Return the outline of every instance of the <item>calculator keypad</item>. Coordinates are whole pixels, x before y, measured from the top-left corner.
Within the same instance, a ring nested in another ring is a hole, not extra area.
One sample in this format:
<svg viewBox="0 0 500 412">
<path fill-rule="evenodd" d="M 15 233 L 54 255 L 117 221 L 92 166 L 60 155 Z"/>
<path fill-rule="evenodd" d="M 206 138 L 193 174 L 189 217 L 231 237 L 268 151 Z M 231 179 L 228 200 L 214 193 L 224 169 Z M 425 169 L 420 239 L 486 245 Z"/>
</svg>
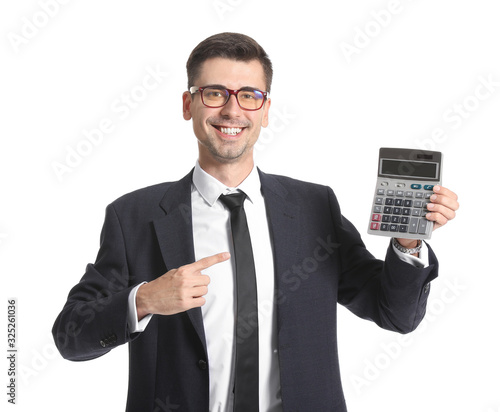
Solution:
<svg viewBox="0 0 500 412">
<path fill-rule="evenodd" d="M 404 190 L 398 189 L 397 183 L 395 189 L 381 188 L 377 188 L 374 201 L 370 224 L 370 230 L 377 232 L 384 232 L 379 234 L 399 236 L 404 237 L 405 234 L 414 235 L 411 237 L 419 237 L 424 238 L 429 230 L 428 225 L 434 224 L 424 217 L 428 213 L 427 206 L 433 193 L 433 185 L 415 184 L 410 185 L 411 190 Z"/>
</svg>

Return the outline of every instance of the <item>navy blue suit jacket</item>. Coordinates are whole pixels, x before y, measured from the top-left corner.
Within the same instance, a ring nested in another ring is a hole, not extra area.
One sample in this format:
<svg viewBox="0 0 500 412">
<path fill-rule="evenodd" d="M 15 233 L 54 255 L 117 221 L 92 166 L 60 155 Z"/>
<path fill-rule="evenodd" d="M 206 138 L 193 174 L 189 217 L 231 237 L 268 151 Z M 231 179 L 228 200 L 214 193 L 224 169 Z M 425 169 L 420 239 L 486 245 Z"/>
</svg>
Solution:
<svg viewBox="0 0 500 412">
<path fill-rule="evenodd" d="M 371 320 L 383 328 L 404 333 L 414 330 L 424 316 L 430 281 L 437 276 L 437 260 L 430 249 L 430 267 L 416 268 L 400 260 L 389 246 L 385 262 L 375 259 L 366 249 L 357 230 L 342 215 L 333 191 L 327 187 L 259 172 L 266 206 L 274 256 L 281 391 L 284 411 L 346 412 L 340 377 L 336 335 L 337 301 L 360 317 Z M 180 181 L 160 184 L 133 192 L 118 199 L 107 207 L 99 252 L 94 264 L 89 264 L 82 279 L 70 292 L 68 299 L 53 328 L 55 342 L 63 357 L 76 361 L 89 360 L 103 355 L 118 345 L 129 343 L 129 385 L 127 411 L 174 411 L 208 412 L 209 385 L 208 362 L 203 321 L 200 307 L 170 316 L 154 316 L 144 333 L 130 334 L 127 325 L 128 294 L 141 281 L 150 281 L 170 270 L 194 261 L 194 253 L 191 211 L 192 172 Z"/>
</svg>

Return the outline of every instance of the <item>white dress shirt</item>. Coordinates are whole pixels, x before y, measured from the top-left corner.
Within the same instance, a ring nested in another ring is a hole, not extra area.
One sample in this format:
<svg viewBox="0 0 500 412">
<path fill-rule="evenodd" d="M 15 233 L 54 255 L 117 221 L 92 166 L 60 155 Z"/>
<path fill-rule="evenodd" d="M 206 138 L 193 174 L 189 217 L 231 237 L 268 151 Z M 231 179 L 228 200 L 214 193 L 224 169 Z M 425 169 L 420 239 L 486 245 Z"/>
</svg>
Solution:
<svg viewBox="0 0 500 412">
<path fill-rule="evenodd" d="M 204 171 L 197 161 L 194 172 L 191 197 L 195 260 L 226 251 L 233 252 L 230 221 L 230 213 L 218 199 L 221 194 L 226 194 L 241 190 L 247 195 L 244 205 L 251 238 L 255 264 L 258 300 L 259 342 L 259 378 L 260 412 L 282 412 L 281 403 L 277 337 L 276 310 L 274 302 L 274 267 L 271 242 L 264 201 L 261 191 L 261 182 L 255 166 L 248 177 L 236 188 L 229 188 Z M 236 307 L 234 282 L 235 278 L 234 258 L 230 260 L 217 264 L 203 271 L 211 279 L 202 312 L 207 346 L 210 383 L 210 392 L 209 411 L 214 412 L 233 412 L 233 399 L 235 348 L 234 332 Z M 138 322 L 135 299 L 137 290 L 142 284 L 132 290 L 129 296 L 128 321 L 131 332 L 143 332 L 153 315 L 149 315 Z M 403 253 L 393 248 L 400 258 L 417 267 L 428 267 L 428 254 L 424 241 L 419 258 Z"/>
</svg>

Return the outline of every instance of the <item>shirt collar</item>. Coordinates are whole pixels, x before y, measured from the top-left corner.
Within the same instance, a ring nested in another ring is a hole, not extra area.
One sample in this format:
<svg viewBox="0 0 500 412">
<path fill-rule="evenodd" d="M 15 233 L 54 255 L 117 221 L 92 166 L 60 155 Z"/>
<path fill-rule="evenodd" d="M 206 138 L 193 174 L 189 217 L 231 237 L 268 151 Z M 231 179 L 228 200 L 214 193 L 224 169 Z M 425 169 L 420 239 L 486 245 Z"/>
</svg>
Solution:
<svg viewBox="0 0 500 412">
<path fill-rule="evenodd" d="M 204 171 L 200 166 L 198 160 L 196 163 L 193 175 L 193 184 L 195 188 L 209 205 L 213 206 L 221 194 L 226 194 L 233 193 L 239 189 L 244 192 L 253 204 L 260 195 L 261 184 L 257 168 L 255 165 L 250 173 L 240 185 L 235 188 L 226 186 L 215 178 Z"/>
</svg>

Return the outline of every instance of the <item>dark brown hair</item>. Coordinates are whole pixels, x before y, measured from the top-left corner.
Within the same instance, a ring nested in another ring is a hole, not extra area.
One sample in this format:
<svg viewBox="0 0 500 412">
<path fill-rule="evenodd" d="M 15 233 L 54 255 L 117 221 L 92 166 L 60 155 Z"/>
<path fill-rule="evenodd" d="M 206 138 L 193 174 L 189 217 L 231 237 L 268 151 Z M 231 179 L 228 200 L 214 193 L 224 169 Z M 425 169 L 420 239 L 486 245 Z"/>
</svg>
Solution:
<svg viewBox="0 0 500 412">
<path fill-rule="evenodd" d="M 211 36 L 204 40 L 195 47 L 191 53 L 186 65 L 188 78 L 188 89 L 193 86 L 199 74 L 202 65 L 206 60 L 217 57 L 230 59 L 247 62 L 253 60 L 258 60 L 261 64 L 264 70 L 266 85 L 266 91 L 270 91 L 273 73 L 272 64 L 267 54 L 264 50 L 255 40 L 248 36 L 238 33 L 231 33 L 227 32 Z"/>
</svg>

